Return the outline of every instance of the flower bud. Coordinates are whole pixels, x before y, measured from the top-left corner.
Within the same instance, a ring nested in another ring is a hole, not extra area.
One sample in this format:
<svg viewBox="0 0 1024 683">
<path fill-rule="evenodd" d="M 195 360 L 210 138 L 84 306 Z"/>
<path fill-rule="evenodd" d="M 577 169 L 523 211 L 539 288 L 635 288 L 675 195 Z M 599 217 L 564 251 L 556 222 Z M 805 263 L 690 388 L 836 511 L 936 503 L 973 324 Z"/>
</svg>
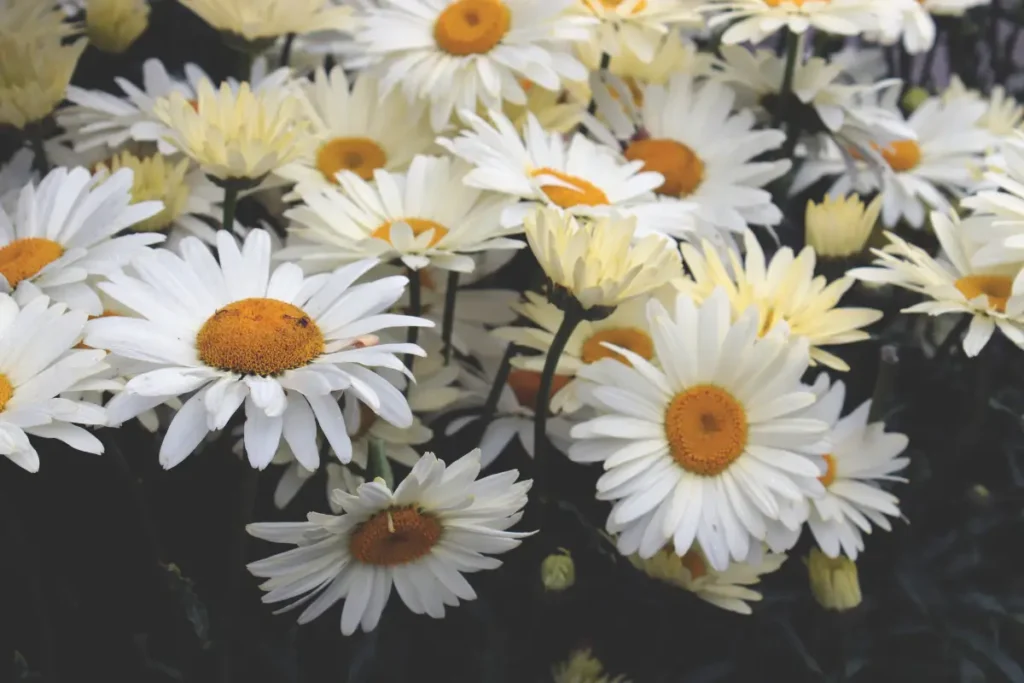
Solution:
<svg viewBox="0 0 1024 683">
<path fill-rule="evenodd" d="M 845 612 L 858 606 L 862 600 L 856 564 L 845 556 L 830 558 L 817 548 L 813 548 L 807 560 L 811 590 L 818 603 L 825 609 L 838 612 Z"/>
<path fill-rule="evenodd" d="M 570 553 L 564 549 L 559 549 L 559 552 L 550 555 L 543 560 L 541 567 L 541 579 L 546 590 L 553 591 L 564 591 L 575 584 L 575 565 Z"/>
</svg>

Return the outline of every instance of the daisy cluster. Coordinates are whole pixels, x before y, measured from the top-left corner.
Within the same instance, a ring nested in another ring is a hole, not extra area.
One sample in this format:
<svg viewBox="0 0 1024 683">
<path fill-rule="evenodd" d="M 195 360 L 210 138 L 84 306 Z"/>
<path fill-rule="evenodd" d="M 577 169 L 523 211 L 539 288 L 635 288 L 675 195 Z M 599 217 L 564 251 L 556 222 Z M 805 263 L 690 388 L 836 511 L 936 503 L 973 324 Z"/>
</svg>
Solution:
<svg viewBox="0 0 1024 683">
<path fill-rule="evenodd" d="M 0 453 L 31 473 L 41 468 L 38 439 L 56 439 L 81 452 L 100 453 L 122 424 L 137 419 L 158 436 L 157 460 L 166 469 L 219 452 L 235 453 L 247 470 L 276 472 L 276 506 L 290 510 L 307 482 L 320 482 L 333 515 L 310 512 L 304 522 L 252 523 L 250 535 L 294 547 L 249 565 L 270 602 L 299 608 L 303 624 L 342 601 L 341 632 L 375 629 L 393 588 L 411 611 L 435 617 L 477 595 L 464 574 L 498 567 L 497 558 L 543 527 L 544 512 L 559 495 L 545 475 L 552 457 L 603 469 L 593 494 L 608 505 L 603 529 L 636 568 L 727 610 L 750 612 L 758 578 L 779 568 L 802 536 L 828 558 L 858 559 L 870 534 L 902 516 L 892 486 L 908 462 L 906 436 L 886 430 L 883 413 L 869 401 L 847 406 L 844 346 L 869 340 L 882 311 L 849 303 L 902 287 L 920 296 L 905 312 L 964 316 L 963 351 L 977 356 L 996 330 L 1024 348 L 1024 109 L 1000 88 L 984 95 L 955 82 L 943 91 L 908 93 L 901 79 L 886 76 L 882 50 L 929 51 L 937 38 L 933 14 L 958 15 L 985 0 L 385 0 L 344 4 L 320 0 L 179 0 L 243 57 L 237 77 L 216 83 L 198 64 L 175 69 L 147 59 L 138 80 L 119 77 L 103 92 L 69 84 L 84 46 L 122 52 L 147 28 L 146 2 L 0 0 L 0 120 L 25 142 L 0 177 Z M 516 449 L 533 457 L 532 481 L 503 466 Z M 425 449 L 451 445 L 471 452 L 447 463 Z"/>
</svg>

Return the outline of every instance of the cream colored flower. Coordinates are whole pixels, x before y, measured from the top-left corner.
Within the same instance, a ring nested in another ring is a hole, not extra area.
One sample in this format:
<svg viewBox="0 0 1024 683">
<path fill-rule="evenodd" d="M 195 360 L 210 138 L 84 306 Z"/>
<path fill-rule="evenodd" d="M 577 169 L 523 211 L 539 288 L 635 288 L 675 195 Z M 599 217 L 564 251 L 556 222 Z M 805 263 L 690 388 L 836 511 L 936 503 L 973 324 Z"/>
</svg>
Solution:
<svg viewBox="0 0 1024 683">
<path fill-rule="evenodd" d="M 627 679 L 623 676 L 612 677 L 605 674 L 603 664 L 591 654 L 591 650 L 578 650 L 571 653 L 568 660 L 554 667 L 552 672 L 554 683 L 628 683 Z"/>
<path fill-rule="evenodd" d="M 268 173 L 305 154 L 311 142 L 308 125 L 299 96 L 288 86 L 254 92 L 248 83 L 242 83 L 237 89 L 224 82 L 217 91 L 207 79 L 198 84 L 196 101 L 189 101 L 182 93 L 174 92 L 154 104 L 153 114 L 169 128 L 167 138 L 174 146 L 197 162 L 206 173 L 222 180 L 235 179 L 260 179 Z"/>
<path fill-rule="evenodd" d="M 119 54 L 127 50 L 147 28 L 150 9 L 147 0 L 86 0 L 86 26 L 89 42 L 103 52 Z"/>
<path fill-rule="evenodd" d="M 600 47 L 601 51 L 614 56 L 623 52 L 630 52 L 646 64 L 654 60 L 659 44 L 668 36 L 671 41 L 671 29 L 686 24 L 699 27 L 703 22 L 695 7 L 678 0 L 578 0 L 575 11 L 595 18 L 599 21 L 594 27 L 594 40 L 588 41 Z"/>
<path fill-rule="evenodd" d="M 855 608 L 861 603 L 862 599 L 856 563 L 844 556 L 830 558 L 815 547 L 811 551 L 807 561 L 811 591 L 818 603 L 826 610 L 842 612 Z"/>
<path fill-rule="evenodd" d="M 811 345 L 810 352 L 812 363 L 817 362 L 836 370 L 846 371 L 850 368 L 843 360 L 826 351 L 822 347 L 868 340 L 869 334 L 861 329 L 881 319 L 881 311 L 865 308 L 836 308 L 838 302 L 855 281 L 846 277 L 828 283 L 824 276 L 815 276 L 815 253 L 812 247 L 805 247 L 796 257 L 790 248 L 780 249 L 767 265 L 763 250 L 751 232 L 744 235 L 746 258 L 743 264 L 735 252 L 729 251 L 729 263 L 725 264 L 710 242 L 704 242 L 703 254 L 691 245 L 683 244 L 681 248 L 690 276 L 676 281 L 676 286 L 699 302 L 706 300 L 718 286 L 728 292 L 734 320 L 754 305 L 760 314 L 760 335 L 764 336 L 780 322 L 787 322 L 791 336 L 807 338 Z"/>
<path fill-rule="evenodd" d="M 62 37 L 74 33 L 77 28 L 75 24 L 67 22 L 65 14 L 54 2 L 45 2 L 41 0 L 0 0 L 0 35 L 17 36 L 24 40 L 46 37 Z"/>
<path fill-rule="evenodd" d="M 323 31 L 346 31 L 354 26 L 351 8 L 336 5 L 329 0 L 180 0 L 181 4 L 189 8 L 215 29 L 236 34 L 248 41 L 273 38 L 292 33 L 301 34 Z"/>
<path fill-rule="evenodd" d="M 806 241 L 821 258 L 844 258 L 856 256 L 864 250 L 878 220 L 882 204 L 882 196 L 878 196 L 869 204 L 865 205 L 855 193 L 841 198 L 826 196 L 820 204 L 808 201 L 806 212 Z"/>
<path fill-rule="evenodd" d="M 506 100 L 502 104 L 502 111 L 518 130 L 525 130 L 531 113 L 544 130 L 567 134 L 576 130 L 586 109 L 587 99 L 582 99 L 576 96 L 572 89 L 561 92 L 548 90 L 524 81 L 521 85 L 526 93 L 526 104 L 516 104 Z M 480 111 L 481 115 L 487 112 Z"/>
<path fill-rule="evenodd" d="M 0 125 L 6 124 L 21 129 L 40 121 L 52 113 L 63 98 L 79 59 L 87 44 L 85 39 L 62 45 L 59 33 L 36 37 L 27 37 L 23 35 L 2 33 L 0 37 Z"/>
<path fill-rule="evenodd" d="M 597 307 L 614 307 L 634 297 L 652 292 L 679 275 L 681 266 L 678 254 L 668 239 L 658 235 L 649 235 L 631 244 L 635 231 L 635 219 L 626 219 L 615 216 L 581 220 L 555 209 L 539 209 L 526 217 L 524 226 L 528 242 L 541 266 L 554 285 L 565 289 L 586 309 Z"/>
</svg>

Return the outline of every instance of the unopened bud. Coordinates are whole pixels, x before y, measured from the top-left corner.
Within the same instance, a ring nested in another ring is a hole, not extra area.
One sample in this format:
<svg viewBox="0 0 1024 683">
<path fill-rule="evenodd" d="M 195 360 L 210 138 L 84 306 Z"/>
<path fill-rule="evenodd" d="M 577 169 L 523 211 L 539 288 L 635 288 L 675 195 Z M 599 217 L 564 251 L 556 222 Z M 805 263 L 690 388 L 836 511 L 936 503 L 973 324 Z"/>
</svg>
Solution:
<svg viewBox="0 0 1024 683">
<path fill-rule="evenodd" d="M 543 560 L 541 567 L 541 574 L 542 582 L 546 590 L 553 591 L 564 591 L 575 584 L 575 567 L 574 562 L 569 552 L 564 548 L 555 553 L 550 555 Z"/>
<path fill-rule="evenodd" d="M 835 558 L 828 557 L 817 548 L 813 548 L 807 560 L 811 591 L 819 604 L 825 609 L 838 612 L 844 612 L 857 607 L 862 600 L 856 564 L 848 558 L 841 555 Z"/>
<path fill-rule="evenodd" d="M 931 96 L 928 91 L 920 87 L 913 87 L 906 92 L 902 100 L 903 107 L 909 112 L 913 112 L 925 102 Z"/>
</svg>

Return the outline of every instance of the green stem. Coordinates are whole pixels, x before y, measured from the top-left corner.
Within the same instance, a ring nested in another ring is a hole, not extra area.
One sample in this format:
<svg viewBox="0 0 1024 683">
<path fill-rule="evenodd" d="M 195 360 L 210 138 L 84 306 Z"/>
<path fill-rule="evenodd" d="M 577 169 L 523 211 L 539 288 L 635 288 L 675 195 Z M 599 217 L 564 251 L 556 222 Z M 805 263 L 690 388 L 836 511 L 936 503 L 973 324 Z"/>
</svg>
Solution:
<svg viewBox="0 0 1024 683">
<path fill-rule="evenodd" d="M 422 284 L 419 271 L 410 271 L 409 276 L 410 308 L 410 315 L 418 317 L 422 315 Z M 412 344 L 416 344 L 418 340 L 419 328 L 415 326 L 411 326 L 407 328 L 407 343 Z M 413 372 L 415 357 L 413 354 L 407 354 L 405 360 L 410 373 Z M 406 393 L 411 387 L 411 379 L 406 386 Z"/>
<path fill-rule="evenodd" d="M 289 33 L 286 38 L 282 51 L 280 63 L 280 66 L 285 67 L 289 66 L 293 48 L 293 44 L 296 37 L 296 33 Z"/>
<path fill-rule="evenodd" d="M 442 333 L 444 364 L 449 366 L 452 356 L 452 339 L 454 327 L 454 319 L 459 278 L 459 273 L 455 271 L 449 271 L 446 289 L 445 306 L 443 314 Z"/>
<path fill-rule="evenodd" d="M 790 107 L 791 101 L 795 96 L 793 92 L 793 86 L 797 64 L 800 57 L 802 42 L 802 35 L 787 30 L 786 37 L 786 62 L 784 75 L 779 96 L 779 104 L 776 110 L 772 128 L 777 128 L 785 121 L 787 128 L 787 137 L 783 152 L 783 157 L 788 158 L 792 156 L 799 134 L 799 129 Z"/>
<path fill-rule="evenodd" d="M 895 388 L 895 380 L 898 364 L 898 355 L 897 348 L 893 345 L 883 345 L 880 350 L 879 365 L 868 418 L 869 423 L 883 420 L 889 405 L 889 400 Z"/>
<path fill-rule="evenodd" d="M 223 186 L 224 191 L 223 216 L 221 228 L 232 234 L 238 199 L 239 189 L 234 181 L 228 179 Z"/>
<path fill-rule="evenodd" d="M 253 518 L 258 487 L 258 479 L 259 471 L 252 467 L 244 457 L 240 462 L 242 468 L 239 484 L 234 518 L 229 533 L 229 545 L 227 555 L 229 563 L 226 575 L 229 579 L 222 623 L 223 631 L 220 635 L 222 653 L 221 680 L 226 683 L 236 680 L 233 655 L 236 647 L 241 645 L 237 637 L 238 626 L 241 621 L 238 614 L 242 589 L 248 576 L 245 569 L 247 532 L 246 527 Z"/>
<path fill-rule="evenodd" d="M 370 438 L 369 442 L 367 470 L 368 479 L 371 480 L 378 477 L 382 478 L 390 489 L 394 490 L 394 474 L 386 454 L 386 447 L 384 441 L 379 438 Z"/>
<path fill-rule="evenodd" d="M 483 408 L 480 422 L 485 429 L 495 414 L 502 391 L 508 379 L 511 368 L 511 361 L 516 352 L 516 345 L 513 343 L 509 343 L 501 360 L 494 381 Z"/>
<path fill-rule="evenodd" d="M 34 154 L 33 163 L 34 170 L 38 172 L 41 177 L 45 177 L 49 172 L 51 168 L 44 146 L 44 139 L 41 134 L 32 134 L 29 139 L 29 144 Z"/>
</svg>

